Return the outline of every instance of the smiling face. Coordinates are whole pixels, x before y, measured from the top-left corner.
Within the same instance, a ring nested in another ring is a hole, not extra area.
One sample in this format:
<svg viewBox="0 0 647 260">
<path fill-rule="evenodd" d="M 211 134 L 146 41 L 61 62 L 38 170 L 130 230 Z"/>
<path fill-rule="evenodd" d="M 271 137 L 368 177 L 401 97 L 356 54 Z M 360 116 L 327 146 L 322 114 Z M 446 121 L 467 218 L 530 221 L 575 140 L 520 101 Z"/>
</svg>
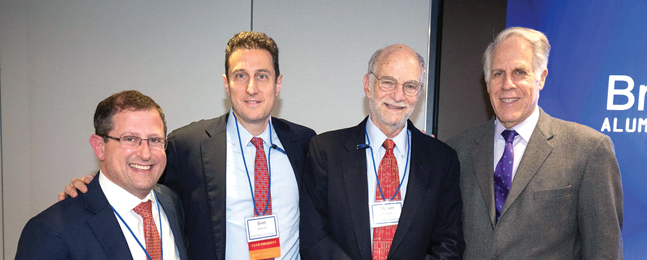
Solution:
<svg viewBox="0 0 647 260">
<path fill-rule="evenodd" d="M 367 98 L 369 98 L 371 114 L 371 120 L 383 133 L 389 137 L 395 137 L 405 125 L 414 108 L 421 91 L 414 96 L 409 96 L 404 94 L 402 85 L 398 84 L 395 89 L 389 92 L 382 91 L 374 77 L 366 74 L 364 80 L 364 90 Z M 382 77 L 389 76 L 395 78 L 398 82 L 417 81 L 421 82 L 422 71 L 421 64 L 413 50 L 406 46 L 398 44 L 390 46 L 384 49 L 380 55 L 377 61 L 374 73 L 377 77 Z"/>
<path fill-rule="evenodd" d="M 263 49 L 238 49 L 233 52 L 229 59 L 229 70 L 226 75 L 223 75 L 223 81 L 227 94 L 230 98 L 234 112 L 241 125 L 254 135 L 261 134 L 267 125 L 276 98 L 280 92 L 282 81 L 282 75 L 276 76 L 274 70 L 272 57 L 268 51 Z"/>
<path fill-rule="evenodd" d="M 539 91 L 543 88 L 548 71 L 544 70 L 540 74 L 536 74 L 532 66 L 533 52 L 529 43 L 525 38 L 518 36 L 513 36 L 501 42 L 493 51 L 490 75 L 490 80 L 487 84 L 487 90 L 489 94 L 491 103 L 497 118 L 504 127 L 508 129 L 522 122 L 531 115 L 538 103 Z"/>
<path fill-rule="evenodd" d="M 91 135 L 90 142 L 96 155 L 100 161 L 100 168 L 104 175 L 111 181 L 142 200 L 156 184 L 165 169 L 166 163 L 166 155 L 164 150 L 160 149 L 151 149 L 148 144 L 144 139 L 139 147 L 132 149 L 121 148 L 119 141 L 111 139 L 104 141 L 103 137 L 96 135 Z M 153 109 L 139 111 L 125 110 L 116 113 L 112 118 L 113 124 L 113 128 L 107 135 L 118 138 L 124 135 L 136 136 L 145 139 L 156 137 L 165 137 L 164 132 L 164 125 L 162 120 L 158 111 Z"/>
</svg>

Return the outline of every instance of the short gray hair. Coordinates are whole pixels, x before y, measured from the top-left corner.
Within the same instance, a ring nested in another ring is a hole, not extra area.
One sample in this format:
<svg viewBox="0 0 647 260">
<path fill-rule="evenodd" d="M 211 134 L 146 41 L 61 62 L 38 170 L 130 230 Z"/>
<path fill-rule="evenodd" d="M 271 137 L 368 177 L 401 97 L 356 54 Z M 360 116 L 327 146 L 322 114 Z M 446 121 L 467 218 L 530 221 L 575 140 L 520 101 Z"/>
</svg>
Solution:
<svg viewBox="0 0 647 260">
<path fill-rule="evenodd" d="M 495 47 L 505 40 L 513 36 L 520 36 L 528 41 L 533 51 L 532 69 L 537 76 L 547 69 L 548 60 L 551 47 L 547 38 L 543 33 L 532 29 L 521 27 L 512 27 L 504 30 L 498 34 L 492 43 L 490 43 L 485 52 L 482 59 L 484 75 L 488 83 L 490 79 L 490 73 L 492 62 L 492 57 Z"/>
</svg>

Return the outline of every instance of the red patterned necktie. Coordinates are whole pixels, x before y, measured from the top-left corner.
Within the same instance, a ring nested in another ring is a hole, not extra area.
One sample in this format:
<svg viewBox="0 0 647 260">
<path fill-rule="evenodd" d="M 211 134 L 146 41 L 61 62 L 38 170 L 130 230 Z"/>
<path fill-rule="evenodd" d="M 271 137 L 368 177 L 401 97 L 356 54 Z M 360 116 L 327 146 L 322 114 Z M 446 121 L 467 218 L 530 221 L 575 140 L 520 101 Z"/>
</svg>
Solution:
<svg viewBox="0 0 647 260">
<path fill-rule="evenodd" d="M 393 150 L 395 144 L 391 139 L 386 139 L 382 146 L 387 150 L 381 161 L 378 172 L 379 185 L 376 189 L 375 201 L 378 202 L 383 201 L 382 195 L 380 193 L 380 186 L 385 199 L 389 199 L 393 197 L 399 185 L 399 174 L 397 162 Z M 373 249 L 372 260 L 383 260 L 387 258 L 397 226 L 398 224 L 394 225 L 374 228 L 373 233 Z M 398 192 L 393 199 L 393 201 L 400 201 L 400 193 Z"/>
<path fill-rule="evenodd" d="M 256 148 L 255 160 L 254 169 L 254 186 L 254 199 L 256 207 L 257 207 L 258 213 L 254 212 L 255 217 L 259 216 L 259 214 L 264 215 L 272 215 L 272 206 L 271 199 L 269 193 L 269 178 L 267 161 L 264 150 L 263 139 L 258 137 L 253 137 L 251 141 Z M 267 211 L 263 214 L 267 205 Z M 275 259 L 273 258 L 267 258 L 270 259 Z"/>
<path fill-rule="evenodd" d="M 254 169 L 254 197 L 255 203 L 258 213 L 254 212 L 255 216 L 270 215 L 272 214 L 272 209 L 271 198 L 269 198 L 269 180 L 268 167 L 262 138 L 257 137 L 253 137 L 251 141 L 256 148 L 255 160 Z M 267 205 L 267 212 L 263 213 L 265 209 Z"/>
<path fill-rule="evenodd" d="M 143 219 L 144 232 L 145 236 L 146 250 L 147 252 L 153 260 L 161 260 L 161 243 L 159 234 L 155 223 L 152 215 L 151 204 L 151 200 L 146 201 L 141 203 L 133 209 L 136 213 L 140 215 Z"/>
</svg>

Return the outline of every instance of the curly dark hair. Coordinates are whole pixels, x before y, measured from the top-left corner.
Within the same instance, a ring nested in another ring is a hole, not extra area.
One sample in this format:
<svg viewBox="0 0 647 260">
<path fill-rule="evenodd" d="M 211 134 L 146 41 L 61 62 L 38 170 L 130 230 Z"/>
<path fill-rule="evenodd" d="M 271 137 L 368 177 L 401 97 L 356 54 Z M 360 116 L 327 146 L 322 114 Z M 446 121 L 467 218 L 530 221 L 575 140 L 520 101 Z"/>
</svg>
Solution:
<svg viewBox="0 0 647 260">
<path fill-rule="evenodd" d="M 261 49 L 266 50 L 270 53 L 273 60 L 273 65 L 275 73 L 275 78 L 280 75 L 279 64 L 279 50 L 277 45 L 274 40 L 270 37 L 263 33 L 250 31 L 243 31 L 233 36 L 228 42 L 226 47 L 225 58 L 225 74 L 228 78 L 229 64 L 229 58 L 233 52 L 239 49 Z"/>
</svg>

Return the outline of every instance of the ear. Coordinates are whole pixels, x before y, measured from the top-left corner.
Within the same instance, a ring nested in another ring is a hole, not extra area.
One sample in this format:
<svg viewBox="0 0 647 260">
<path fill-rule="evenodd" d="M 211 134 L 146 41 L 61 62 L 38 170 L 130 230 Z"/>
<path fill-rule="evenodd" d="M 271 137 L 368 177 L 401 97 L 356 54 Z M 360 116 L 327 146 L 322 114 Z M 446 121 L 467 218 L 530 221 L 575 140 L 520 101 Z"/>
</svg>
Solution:
<svg viewBox="0 0 647 260">
<path fill-rule="evenodd" d="M 225 89 L 227 96 L 230 96 L 229 87 L 229 83 L 227 77 L 226 73 L 225 75 L 224 73 L 222 76 L 223 81 L 223 85 Z"/>
<path fill-rule="evenodd" d="M 104 139 L 100 136 L 94 134 L 90 137 L 89 141 L 97 158 L 101 161 L 105 161 L 105 143 Z"/>
<path fill-rule="evenodd" d="M 370 84 L 370 77 L 368 73 L 366 75 L 365 73 L 364 82 L 363 80 L 364 86 L 364 90 L 366 97 L 370 99 L 372 94 L 372 92 Z"/>
<path fill-rule="evenodd" d="M 539 90 L 542 90 L 544 86 L 545 82 L 548 72 L 548 71 L 546 68 L 541 75 L 540 79 L 539 80 Z"/>
<path fill-rule="evenodd" d="M 275 85 L 276 89 L 276 96 L 278 97 L 279 94 L 282 86 L 282 79 L 283 75 L 279 75 L 276 79 Z"/>
</svg>

